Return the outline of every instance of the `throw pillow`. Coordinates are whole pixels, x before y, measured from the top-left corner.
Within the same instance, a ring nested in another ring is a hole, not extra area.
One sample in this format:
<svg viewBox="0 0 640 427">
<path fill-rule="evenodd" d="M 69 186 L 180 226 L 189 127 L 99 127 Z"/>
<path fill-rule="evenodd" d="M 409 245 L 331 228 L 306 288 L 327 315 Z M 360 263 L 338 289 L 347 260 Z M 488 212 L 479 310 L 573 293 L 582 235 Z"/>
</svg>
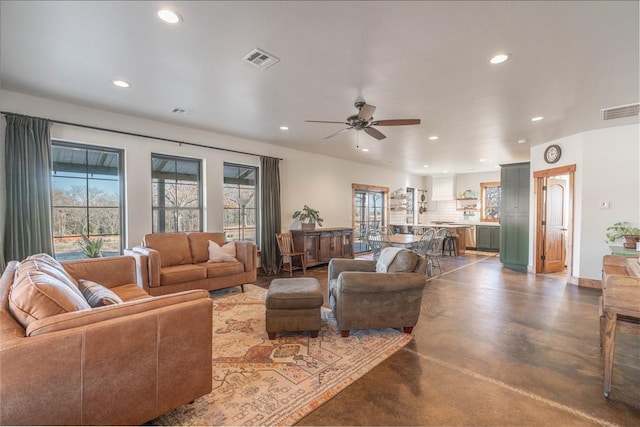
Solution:
<svg viewBox="0 0 640 427">
<path fill-rule="evenodd" d="M 382 250 L 376 265 L 376 271 L 379 273 L 403 273 L 414 272 L 419 259 L 419 255 L 412 251 L 403 248 L 387 247 Z"/>
<path fill-rule="evenodd" d="M 388 267 L 387 272 L 392 273 L 409 273 L 414 272 L 419 259 L 419 255 L 411 250 L 403 249 L 396 256 L 393 261 Z"/>
<path fill-rule="evenodd" d="M 119 296 L 109 289 L 98 283 L 88 280 L 79 279 L 79 288 L 82 294 L 85 298 L 90 306 L 94 308 L 104 306 L 123 303 L 123 300 Z"/>
<path fill-rule="evenodd" d="M 399 252 L 403 250 L 402 248 L 392 247 L 386 247 L 382 249 L 376 265 L 376 272 L 381 273 L 386 273 L 393 262 L 396 256 Z"/>
<path fill-rule="evenodd" d="M 9 309 L 14 318 L 26 329 L 31 322 L 49 317 L 54 315 L 83 310 L 91 308 L 77 288 L 75 293 L 68 285 L 44 272 L 35 270 L 28 270 L 17 272 L 9 294 Z"/>
<path fill-rule="evenodd" d="M 230 242 L 222 246 L 218 245 L 216 242 L 209 240 L 209 263 L 228 262 L 237 262 L 236 255 L 235 242 Z"/>
</svg>

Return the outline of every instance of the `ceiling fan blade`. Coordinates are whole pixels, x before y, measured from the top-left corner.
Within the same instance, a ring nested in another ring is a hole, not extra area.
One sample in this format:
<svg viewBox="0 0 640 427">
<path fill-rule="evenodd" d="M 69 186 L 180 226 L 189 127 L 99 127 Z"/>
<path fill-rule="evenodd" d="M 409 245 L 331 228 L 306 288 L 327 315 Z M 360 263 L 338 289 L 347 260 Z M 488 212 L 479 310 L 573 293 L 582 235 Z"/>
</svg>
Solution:
<svg viewBox="0 0 640 427">
<path fill-rule="evenodd" d="M 365 104 L 360 108 L 360 110 L 358 114 L 358 119 L 364 121 L 369 121 L 372 117 L 376 109 L 376 107 L 371 105 Z"/>
<path fill-rule="evenodd" d="M 342 124 L 349 124 L 343 121 L 327 121 L 309 120 L 305 120 L 305 122 L 320 123 L 325 123 Z"/>
<path fill-rule="evenodd" d="M 422 122 L 421 121 L 420 119 L 395 119 L 391 120 L 380 120 L 372 122 L 371 125 L 382 126 L 390 126 L 413 125 L 418 125 Z"/>
<path fill-rule="evenodd" d="M 379 140 L 386 138 L 386 136 L 376 129 L 374 128 L 369 127 L 365 127 L 364 130 L 367 134 Z"/>
<path fill-rule="evenodd" d="M 353 129 L 353 127 L 351 126 L 346 128 L 345 128 L 338 131 L 322 139 L 328 139 L 337 135 L 347 130 Z"/>
</svg>

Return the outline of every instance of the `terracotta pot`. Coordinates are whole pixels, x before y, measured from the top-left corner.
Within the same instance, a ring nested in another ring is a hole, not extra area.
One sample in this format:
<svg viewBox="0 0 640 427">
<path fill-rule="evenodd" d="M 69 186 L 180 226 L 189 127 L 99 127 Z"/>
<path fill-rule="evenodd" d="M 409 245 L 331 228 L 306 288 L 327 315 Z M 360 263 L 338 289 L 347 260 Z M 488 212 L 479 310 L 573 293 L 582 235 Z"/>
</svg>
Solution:
<svg viewBox="0 0 640 427">
<path fill-rule="evenodd" d="M 636 247 L 636 242 L 640 241 L 640 236 L 634 235 L 625 235 L 626 242 L 622 245 L 626 248 L 633 249 L 637 248 Z"/>
<path fill-rule="evenodd" d="M 315 223 L 301 223 L 301 229 L 304 231 L 313 231 L 315 228 Z"/>
</svg>

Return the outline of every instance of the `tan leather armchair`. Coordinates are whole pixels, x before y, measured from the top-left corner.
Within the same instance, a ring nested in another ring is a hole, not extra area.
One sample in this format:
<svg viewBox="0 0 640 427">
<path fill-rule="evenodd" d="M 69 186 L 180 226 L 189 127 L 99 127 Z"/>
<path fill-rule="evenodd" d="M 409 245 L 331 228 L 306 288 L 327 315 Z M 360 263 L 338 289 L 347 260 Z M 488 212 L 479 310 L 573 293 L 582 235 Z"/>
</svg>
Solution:
<svg viewBox="0 0 640 427">
<path fill-rule="evenodd" d="M 328 299 L 343 337 L 347 337 L 350 330 L 362 329 L 401 328 L 407 333 L 411 333 L 419 318 L 423 292 L 427 279 L 426 272 L 428 260 L 412 251 L 404 249 L 399 250 L 387 272 L 376 272 L 379 261 L 372 260 L 332 259 L 329 264 L 328 273 Z M 385 252 L 396 248 L 384 248 L 380 259 L 385 258 Z"/>
<path fill-rule="evenodd" d="M 134 257 L 122 256 L 63 263 L 64 268 L 75 280 L 86 279 L 98 282 L 118 295 L 124 303 L 57 314 L 31 321 L 25 329 L 10 312 L 9 296 L 19 262 L 10 262 L 0 280 L 0 425 L 139 425 L 211 391 L 212 302 L 206 291 L 192 291 L 160 297 L 151 297 L 138 285 Z"/>
</svg>

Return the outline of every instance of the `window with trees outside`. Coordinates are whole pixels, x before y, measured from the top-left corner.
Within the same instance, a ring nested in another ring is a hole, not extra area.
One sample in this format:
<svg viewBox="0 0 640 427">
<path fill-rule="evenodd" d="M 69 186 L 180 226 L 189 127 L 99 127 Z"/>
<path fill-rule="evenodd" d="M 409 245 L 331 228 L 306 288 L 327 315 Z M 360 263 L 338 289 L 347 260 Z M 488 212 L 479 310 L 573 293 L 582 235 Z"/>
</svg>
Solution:
<svg viewBox="0 0 640 427">
<path fill-rule="evenodd" d="M 202 231 L 202 201 L 201 164 L 200 160 L 155 154 L 152 154 L 152 233 L 167 232 Z"/>
<path fill-rule="evenodd" d="M 86 258 L 80 244 L 83 235 L 92 240 L 102 239 L 101 256 L 112 256 L 121 254 L 124 240 L 122 233 L 124 220 L 123 161 L 123 151 L 119 150 L 53 140 L 52 145 L 52 203 L 54 251 L 57 259 L 66 260 Z"/>
<path fill-rule="evenodd" d="M 481 207 L 480 214 L 480 221 L 485 222 L 499 222 L 501 214 L 500 210 L 501 200 L 501 182 L 485 182 L 480 184 L 481 192 L 481 198 L 480 203 Z"/>
<path fill-rule="evenodd" d="M 258 244 L 257 209 L 258 167 L 252 166 L 224 163 L 224 229 L 225 235 L 228 240 L 245 240 L 252 241 Z"/>
</svg>

